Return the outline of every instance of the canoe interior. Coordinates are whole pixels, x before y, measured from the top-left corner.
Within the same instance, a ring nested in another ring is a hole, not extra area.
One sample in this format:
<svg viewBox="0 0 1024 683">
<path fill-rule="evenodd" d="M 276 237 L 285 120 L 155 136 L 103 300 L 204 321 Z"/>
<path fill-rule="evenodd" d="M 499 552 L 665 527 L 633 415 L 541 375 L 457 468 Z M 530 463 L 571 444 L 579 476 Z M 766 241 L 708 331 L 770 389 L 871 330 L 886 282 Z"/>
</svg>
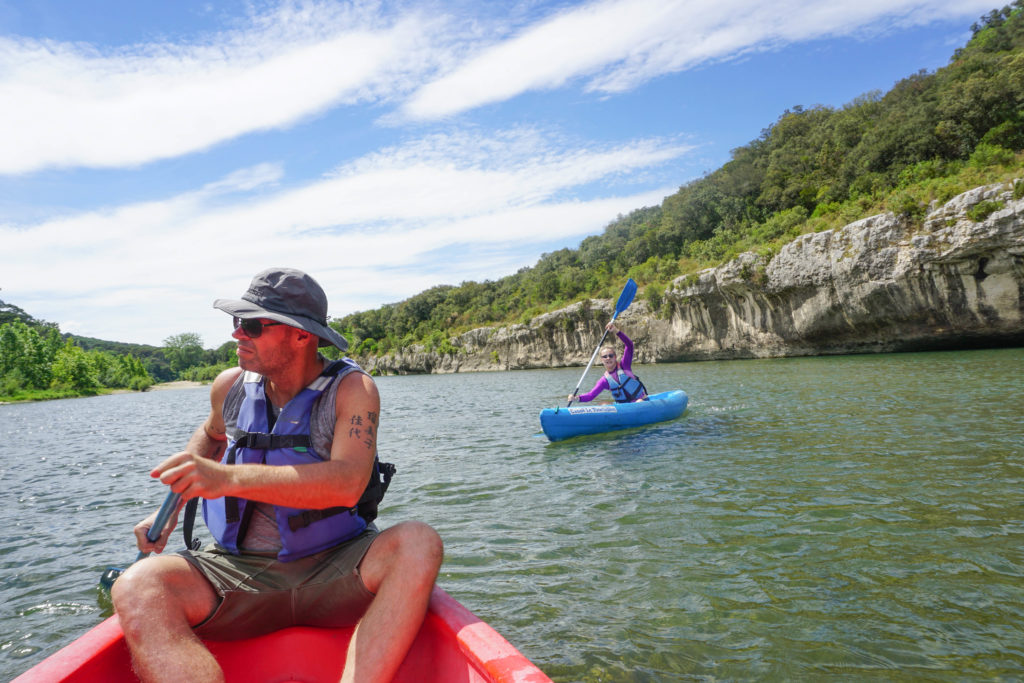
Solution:
<svg viewBox="0 0 1024 683">
<path fill-rule="evenodd" d="M 550 679 L 493 629 L 436 586 L 427 616 L 414 644 L 394 679 L 394 683 L 550 683 Z M 223 668 L 227 683 L 334 683 L 340 679 L 352 630 L 293 627 L 250 640 L 206 643 Z M 11 683 L 137 683 L 117 617 L 113 616 L 16 679 Z"/>
</svg>

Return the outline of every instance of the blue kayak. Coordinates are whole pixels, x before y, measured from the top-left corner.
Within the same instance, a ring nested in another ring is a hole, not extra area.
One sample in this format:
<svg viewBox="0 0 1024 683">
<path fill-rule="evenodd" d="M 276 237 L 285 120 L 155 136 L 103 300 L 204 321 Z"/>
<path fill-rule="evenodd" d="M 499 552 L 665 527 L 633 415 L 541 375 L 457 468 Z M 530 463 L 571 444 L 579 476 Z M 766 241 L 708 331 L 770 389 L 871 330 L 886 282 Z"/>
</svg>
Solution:
<svg viewBox="0 0 1024 683">
<path fill-rule="evenodd" d="M 647 400 L 631 403 L 617 403 L 605 405 L 581 405 L 541 410 L 540 417 L 542 429 L 550 441 L 558 441 L 578 436 L 631 428 L 674 419 L 680 416 L 687 407 L 688 397 L 683 390 L 673 390 L 649 396 Z"/>
</svg>

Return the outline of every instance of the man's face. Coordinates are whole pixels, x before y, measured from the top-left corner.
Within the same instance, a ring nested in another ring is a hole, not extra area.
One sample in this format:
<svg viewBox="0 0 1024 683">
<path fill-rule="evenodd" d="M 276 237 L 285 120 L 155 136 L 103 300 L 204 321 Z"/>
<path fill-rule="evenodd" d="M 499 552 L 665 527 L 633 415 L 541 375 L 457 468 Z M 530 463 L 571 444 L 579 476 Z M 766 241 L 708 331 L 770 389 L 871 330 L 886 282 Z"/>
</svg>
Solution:
<svg viewBox="0 0 1024 683">
<path fill-rule="evenodd" d="M 294 328 L 265 318 L 251 319 L 240 321 L 236 318 L 236 326 L 232 334 L 238 345 L 236 352 L 239 365 L 243 370 L 255 372 L 264 375 L 272 374 L 274 370 L 284 366 L 293 353 L 290 342 Z M 257 328 L 256 322 L 261 323 Z"/>
</svg>

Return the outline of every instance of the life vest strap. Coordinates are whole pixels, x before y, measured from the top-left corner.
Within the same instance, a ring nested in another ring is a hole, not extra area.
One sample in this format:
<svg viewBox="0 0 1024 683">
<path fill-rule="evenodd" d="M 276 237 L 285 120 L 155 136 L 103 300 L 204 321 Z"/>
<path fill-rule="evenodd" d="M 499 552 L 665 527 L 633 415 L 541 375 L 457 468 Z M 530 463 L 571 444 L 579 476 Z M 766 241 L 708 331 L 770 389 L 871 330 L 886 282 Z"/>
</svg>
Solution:
<svg viewBox="0 0 1024 683">
<path fill-rule="evenodd" d="M 377 460 L 369 482 L 356 506 L 352 507 L 339 506 L 320 510 L 306 510 L 301 513 L 289 516 L 288 521 L 289 527 L 293 532 L 321 520 L 341 513 L 354 511 L 368 523 L 372 522 L 377 516 L 379 504 L 388 488 L 397 468 L 393 463 L 382 463 Z"/>
<path fill-rule="evenodd" d="M 297 531 L 323 519 L 347 512 L 351 514 L 356 508 L 337 506 L 335 507 L 319 510 L 305 510 L 298 514 L 292 515 L 288 517 L 288 523 L 290 528 L 293 532 Z"/>
<path fill-rule="evenodd" d="M 281 448 L 309 448 L 312 440 L 308 434 L 277 434 L 254 432 L 238 432 L 232 448 L 247 448 L 255 450 L 269 450 Z M 233 457 L 229 460 L 229 464 L 234 464 Z"/>
<path fill-rule="evenodd" d="M 183 529 L 183 534 L 186 547 L 189 550 L 198 550 L 202 543 L 197 539 L 193 538 L 193 531 L 197 508 L 200 498 L 196 497 L 191 499 L 187 502 L 184 510 Z"/>
<path fill-rule="evenodd" d="M 237 437 L 230 450 L 226 459 L 226 463 L 232 465 L 236 463 L 236 453 L 239 448 L 248 448 L 254 450 L 268 450 L 278 448 L 309 449 L 312 440 L 308 434 L 272 434 L 256 432 L 237 432 Z M 225 515 L 228 522 L 238 522 L 240 518 L 240 504 L 237 497 L 225 497 Z M 265 460 L 265 456 L 261 461 Z"/>
<path fill-rule="evenodd" d="M 634 374 L 627 373 L 623 370 L 617 370 L 615 376 L 610 373 L 605 373 L 611 391 L 617 403 L 627 403 L 636 401 L 641 396 L 646 396 L 648 393 L 642 381 Z M 627 387 L 631 379 L 636 381 L 636 386 L 635 390 L 631 392 Z M 617 372 L 621 372 L 627 378 L 621 382 Z M 622 394 L 622 398 L 616 396 L 617 391 Z"/>
</svg>

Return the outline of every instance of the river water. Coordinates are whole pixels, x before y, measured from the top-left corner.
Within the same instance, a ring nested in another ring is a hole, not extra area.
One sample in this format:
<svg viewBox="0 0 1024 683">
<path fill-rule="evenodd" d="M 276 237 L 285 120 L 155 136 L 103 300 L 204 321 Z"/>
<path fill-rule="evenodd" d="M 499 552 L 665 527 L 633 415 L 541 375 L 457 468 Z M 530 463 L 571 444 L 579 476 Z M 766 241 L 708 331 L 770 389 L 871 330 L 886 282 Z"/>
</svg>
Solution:
<svg viewBox="0 0 1024 683">
<path fill-rule="evenodd" d="M 673 423 L 550 444 L 539 432 L 538 412 L 562 402 L 579 380 L 581 369 L 378 378 L 382 401 L 381 456 L 399 469 L 381 511 L 381 525 L 415 517 L 436 526 L 446 543 L 446 556 L 438 584 L 499 631 L 556 681 L 815 680 L 959 681 L 1024 678 L 1024 349 L 997 350 L 651 365 L 636 368 L 651 391 L 682 387 L 691 397 L 687 412 Z M 95 586 L 104 568 L 133 561 L 132 525 L 159 505 L 165 492 L 148 478 L 149 467 L 181 446 L 207 411 L 207 389 L 184 389 L 0 407 L 0 680 L 9 680 L 99 622 L 107 609 Z"/>
</svg>

